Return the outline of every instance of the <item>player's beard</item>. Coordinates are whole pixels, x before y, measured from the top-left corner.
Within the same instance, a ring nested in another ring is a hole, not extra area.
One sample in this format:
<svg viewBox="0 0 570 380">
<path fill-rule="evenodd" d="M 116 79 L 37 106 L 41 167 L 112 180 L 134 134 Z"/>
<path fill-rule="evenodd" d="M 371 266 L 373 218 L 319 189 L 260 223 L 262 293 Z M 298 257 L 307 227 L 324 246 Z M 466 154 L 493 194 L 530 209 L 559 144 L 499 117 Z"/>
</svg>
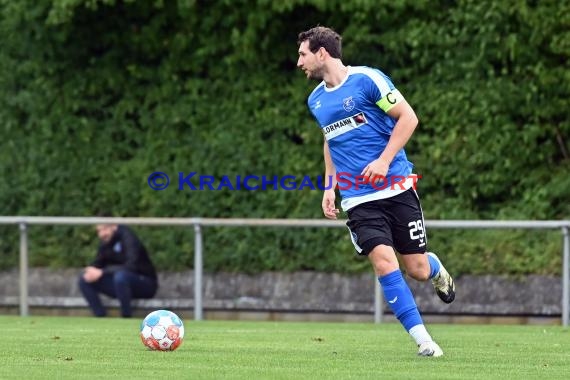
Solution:
<svg viewBox="0 0 570 380">
<path fill-rule="evenodd" d="M 323 68 L 317 68 L 314 70 L 309 72 L 308 79 L 316 80 L 317 81 L 322 81 L 324 78 Z"/>
</svg>

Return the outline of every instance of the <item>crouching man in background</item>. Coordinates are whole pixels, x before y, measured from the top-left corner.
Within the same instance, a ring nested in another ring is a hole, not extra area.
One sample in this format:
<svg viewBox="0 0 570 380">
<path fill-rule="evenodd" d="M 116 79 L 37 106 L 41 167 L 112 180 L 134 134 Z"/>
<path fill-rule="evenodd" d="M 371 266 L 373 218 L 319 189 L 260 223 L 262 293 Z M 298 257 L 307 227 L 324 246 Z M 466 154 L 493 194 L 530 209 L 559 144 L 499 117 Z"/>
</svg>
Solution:
<svg viewBox="0 0 570 380">
<path fill-rule="evenodd" d="M 119 300 L 121 316 L 127 318 L 132 316 L 131 300 L 138 298 L 148 299 L 154 297 L 158 288 L 157 274 L 146 249 L 134 232 L 126 226 L 114 224 L 100 224 L 96 228 L 100 243 L 95 260 L 84 269 L 79 279 L 79 287 L 93 313 L 97 317 L 104 317 L 107 313 L 100 299 L 99 292 Z"/>
</svg>

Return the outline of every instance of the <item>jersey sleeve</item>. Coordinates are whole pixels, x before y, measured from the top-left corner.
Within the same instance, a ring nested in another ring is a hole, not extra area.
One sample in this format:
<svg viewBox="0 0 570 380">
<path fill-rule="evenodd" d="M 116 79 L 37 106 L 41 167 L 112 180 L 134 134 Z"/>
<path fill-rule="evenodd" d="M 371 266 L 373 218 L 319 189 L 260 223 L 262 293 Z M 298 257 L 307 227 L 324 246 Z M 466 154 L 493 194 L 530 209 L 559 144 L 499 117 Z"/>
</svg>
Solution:
<svg viewBox="0 0 570 380">
<path fill-rule="evenodd" d="M 391 109 L 397 104 L 401 102 L 404 98 L 399 91 L 400 90 L 394 89 L 393 90 L 389 92 L 383 97 L 378 101 L 376 103 L 380 109 L 381 108 L 386 113 Z"/>
<path fill-rule="evenodd" d="M 95 258 L 89 265 L 100 269 L 104 268 L 106 264 L 106 261 L 104 255 L 104 251 L 103 244 L 99 244 Z"/>
<path fill-rule="evenodd" d="M 397 90 L 391 80 L 384 74 L 378 70 L 371 70 L 368 72 L 369 84 L 368 88 L 369 90 L 369 96 L 374 103 L 386 113 L 397 104 L 404 100 L 404 98 L 401 93 Z"/>
</svg>

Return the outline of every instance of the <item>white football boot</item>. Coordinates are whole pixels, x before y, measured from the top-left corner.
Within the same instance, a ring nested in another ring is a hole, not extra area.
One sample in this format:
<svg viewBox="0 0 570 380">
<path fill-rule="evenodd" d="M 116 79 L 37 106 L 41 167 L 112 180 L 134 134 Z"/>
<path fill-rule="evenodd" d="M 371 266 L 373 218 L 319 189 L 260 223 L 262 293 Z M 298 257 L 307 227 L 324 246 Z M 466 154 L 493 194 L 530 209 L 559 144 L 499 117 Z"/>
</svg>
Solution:
<svg viewBox="0 0 570 380">
<path fill-rule="evenodd" d="M 433 357 L 439 357 L 443 355 L 443 352 L 439 345 L 433 341 L 429 342 L 425 342 L 419 345 L 418 354 L 418 356 Z"/>
</svg>

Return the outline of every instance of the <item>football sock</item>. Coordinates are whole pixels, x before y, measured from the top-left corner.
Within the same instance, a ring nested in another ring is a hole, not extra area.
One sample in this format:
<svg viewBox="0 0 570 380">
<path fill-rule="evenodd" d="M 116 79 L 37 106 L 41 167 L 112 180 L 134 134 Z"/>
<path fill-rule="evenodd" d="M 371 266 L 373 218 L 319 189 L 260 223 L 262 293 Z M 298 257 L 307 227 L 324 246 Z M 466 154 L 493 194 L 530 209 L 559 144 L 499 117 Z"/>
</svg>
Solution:
<svg viewBox="0 0 570 380">
<path fill-rule="evenodd" d="M 399 269 L 384 276 L 379 276 L 378 279 L 381 285 L 385 299 L 392 310 L 394 314 L 406 330 L 409 332 L 412 327 L 423 324 L 423 322 L 412 294 Z"/>
<path fill-rule="evenodd" d="M 432 256 L 431 255 L 427 255 L 428 259 L 428 262 L 430 266 L 430 272 L 429 279 L 433 279 L 440 271 L 440 265 L 439 261 Z"/>
<path fill-rule="evenodd" d="M 417 345 L 419 345 L 426 342 L 430 342 L 433 341 L 433 340 L 431 336 L 427 331 L 424 325 L 420 324 L 413 327 L 408 331 L 411 336 L 415 341 Z"/>
</svg>

